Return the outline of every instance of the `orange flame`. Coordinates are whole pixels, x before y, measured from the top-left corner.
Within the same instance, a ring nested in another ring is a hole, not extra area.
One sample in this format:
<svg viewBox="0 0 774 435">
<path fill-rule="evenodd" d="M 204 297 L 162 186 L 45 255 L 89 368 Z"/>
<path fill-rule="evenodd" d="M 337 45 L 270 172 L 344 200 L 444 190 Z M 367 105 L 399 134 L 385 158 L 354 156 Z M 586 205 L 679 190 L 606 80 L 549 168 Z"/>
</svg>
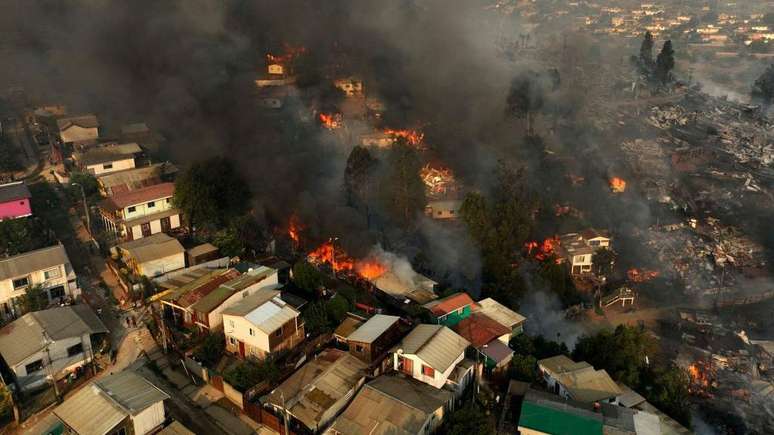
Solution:
<svg viewBox="0 0 774 435">
<path fill-rule="evenodd" d="M 659 276 L 659 272 L 650 270 L 642 270 L 634 268 L 627 271 L 627 276 L 630 281 L 637 283 L 641 283 L 649 281 Z"/>
<path fill-rule="evenodd" d="M 312 263 L 318 265 L 325 264 L 330 265 L 335 272 L 354 272 L 359 276 L 372 281 L 387 272 L 386 266 L 373 258 L 361 260 L 354 260 L 339 247 L 334 245 L 332 241 L 328 241 L 307 255 L 307 260 Z"/>
<path fill-rule="evenodd" d="M 323 127 L 330 130 L 337 129 L 341 127 L 341 122 L 340 115 L 334 114 L 327 114 L 320 112 L 319 115 L 319 119 Z"/>
<path fill-rule="evenodd" d="M 300 234 L 304 228 L 295 214 L 290 217 L 288 228 L 288 234 L 291 239 L 296 246 L 300 243 Z"/>
<path fill-rule="evenodd" d="M 534 257 L 540 261 L 545 261 L 553 255 L 560 244 L 559 238 L 555 236 L 556 237 L 545 239 L 542 243 L 535 241 L 526 242 L 525 246 L 529 256 L 535 251 Z M 560 263 L 559 259 L 557 259 L 557 263 Z"/>
<path fill-rule="evenodd" d="M 355 266 L 355 269 L 358 274 L 364 278 L 369 280 L 373 280 L 383 275 L 386 271 L 386 267 L 382 264 L 375 260 L 371 259 L 357 262 Z"/>
<path fill-rule="evenodd" d="M 625 192 L 626 188 L 626 182 L 624 179 L 617 177 L 613 177 L 609 180 L 609 184 L 611 189 L 614 193 L 621 193 Z"/>
<path fill-rule="evenodd" d="M 456 182 L 453 173 L 449 168 L 441 166 L 434 167 L 427 163 L 420 171 L 420 176 L 425 185 L 429 195 L 444 195 L 450 190 L 454 190 Z"/>
<path fill-rule="evenodd" d="M 266 54 L 267 61 L 272 64 L 276 64 L 285 65 L 289 63 L 294 59 L 299 56 L 307 52 L 306 48 L 302 46 L 293 46 L 289 44 L 283 44 L 283 49 L 284 53 L 278 55 L 270 53 Z"/>
<path fill-rule="evenodd" d="M 397 138 L 401 138 L 405 139 L 408 144 L 418 149 L 422 149 L 424 148 L 422 144 L 423 143 L 424 135 L 421 131 L 409 129 L 397 130 L 399 129 L 385 129 L 383 133 L 393 136 Z"/>
</svg>

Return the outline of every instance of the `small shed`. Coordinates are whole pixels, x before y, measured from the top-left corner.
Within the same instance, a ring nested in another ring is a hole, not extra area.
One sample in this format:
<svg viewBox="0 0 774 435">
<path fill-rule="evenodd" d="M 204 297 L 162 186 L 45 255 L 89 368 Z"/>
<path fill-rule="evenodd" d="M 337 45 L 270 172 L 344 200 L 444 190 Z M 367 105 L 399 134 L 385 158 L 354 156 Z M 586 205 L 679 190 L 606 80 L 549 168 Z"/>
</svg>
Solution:
<svg viewBox="0 0 774 435">
<path fill-rule="evenodd" d="M 187 266 L 190 267 L 210 261 L 218 259 L 220 254 L 218 248 L 209 243 L 205 243 L 186 250 L 186 254 Z"/>
</svg>

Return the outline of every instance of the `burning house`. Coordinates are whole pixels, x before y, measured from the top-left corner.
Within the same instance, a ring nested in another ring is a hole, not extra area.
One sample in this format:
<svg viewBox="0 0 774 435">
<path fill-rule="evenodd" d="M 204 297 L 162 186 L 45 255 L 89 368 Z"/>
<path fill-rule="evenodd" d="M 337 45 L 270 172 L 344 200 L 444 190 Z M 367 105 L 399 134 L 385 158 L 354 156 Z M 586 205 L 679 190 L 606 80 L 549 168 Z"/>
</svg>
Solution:
<svg viewBox="0 0 774 435">
<path fill-rule="evenodd" d="M 592 272 L 593 258 L 594 253 L 599 249 L 611 247 L 611 239 L 607 231 L 601 230 L 590 229 L 577 233 L 569 233 L 558 238 L 559 243 L 556 251 L 557 260 L 561 262 L 566 262 L 570 267 L 570 272 L 574 275 L 589 274 Z"/>
</svg>

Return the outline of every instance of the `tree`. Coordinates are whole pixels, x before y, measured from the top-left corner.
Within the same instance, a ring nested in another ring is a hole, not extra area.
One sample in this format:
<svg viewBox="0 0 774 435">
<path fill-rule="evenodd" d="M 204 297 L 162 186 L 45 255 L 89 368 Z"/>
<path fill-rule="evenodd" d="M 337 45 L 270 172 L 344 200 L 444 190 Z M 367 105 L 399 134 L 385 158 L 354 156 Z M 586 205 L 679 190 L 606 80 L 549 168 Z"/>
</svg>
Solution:
<svg viewBox="0 0 774 435">
<path fill-rule="evenodd" d="M 514 354 L 509 367 L 509 378 L 525 382 L 531 382 L 536 379 L 537 365 L 537 359 L 531 355 L 524 355 Z"/>
<path fill-rule="evenodd" d="M 96 200 L 100 198 L 99 184 L 96 178 L 91 174 L 83 172 L 72 172 L 70 176 L 70 185 L 66 188 L 71 200 L 80 201 L 82 197 L 81 191 L 81 187 L 83 188 L 83 192 L 89 202 L 96 202 Z"/>
<path fill-rule="evenodd" d="M 640 385 L 642 371 L 645 366 L 645 357 L 654 353 L 655 341 L 641 328 L 624 325 L 620 325 L 613 331 L 606 329 L 601 331 L 595 335 L 581 337 L 576 344 L 573 353 L 573 358 L 577 361 L 586 361 L 598 369 L 605 369 L 613 379 L 631 386 L 636 386 Z"/>
<path fill-rule="evenodd" d="M 40 285 L 36 285 L 27 289 L 24 294 L 19 297 L 19 305 L 23 313 L 27 313 L 42 310 L 48 307 L 49 301 L 48 294 Z"/>
<path fill-rule="evenodd" d="M 526 119 L 526 135 L 530 137 L 533 133 L 532 122 L 535 112 L 539 110 L 543 107 L 545 101 L 544 96 L 546 90 L 543 85 L 541 78 L 538 74 L 532 71 L 527 71 L 515 77 L 512 81 L 506 102 L 507 106 L 507 112 L 513 116 Z"/>
<path fill-rule="evenodd" d="M 25 218 L 0 221 L 0 255 L 11 256 L 37 249 L 43 248 L 49 244 L 48 232 L 46 228 L 42 225 L 40 221 L 34 218 Z"/>
<path fill-rule="evenodd" d="M 13 172 L 21 170 L 23 168 L 18 156 L 20 155 L 17 149 L 10 144 L 4 137 L 0 136 L 0 172 Z"/>
<path fill-rule="evenodd" d="M 222 254 L 232 257 L 236 257 L 245 255 L 251 247 L 258 243 L 259 233 L 256 231 L 257 225 L 250 215 L 245 215 L 232 218 L 227 227 L 216 231 L 213 235 L 212 242 L 219 249 Z"/>
<path fill-rule="evenodd" d="M 598 276 L 606 276 L 611 274 L 617 257 L 617 253 L 605 247 L 597 250 L 592 256 L 592 271 Z"/>
<path fill-rule="evenodd" d="M 472 401 L 452 413 L 447 417 L 439 430 L 439 434 L 446 435 L 472 435 L 470 434 L 485 435 L 494 434 L 495 431 L 491 421 L 476 402 Z"/>
<path fill-rule="evenodd" d="M 248 359 L 227 370 L 224 374 L 224 379 L 240 392 L 244 392 L 256 385 L 264 381 L 271 384 L 279 379 L 280 371 L 276 363 L 270 356 L 262 360 L 252 359 Z"/>
<path fill-rule="evenodd" d="M 756 80 L 753 85 L 752 92 L 752 96 L 755 101 L 760 101 L 764 106 L 768 106 L 774 103 L 774 64 L 771 64 Z"/>
<path fill-rule="evenodd" d="M 423 209 L 426 203 L 425 192 L 425 187 L 420 177 L 421 163 L 415 150 L 402 140 L 391 147 L 387 160 L 388 169 L 382 182 L 382 198 L 389 213 L 394 220 L 403 225 L 411 224 Z"/>
<path fill-rule="evenodd" d="M 317 290 L 322 283 L 322 276 L 317 269 L 305 260 L 301 260 L 294 264 L 292 271 L 293 273 L 293 280 L 296 286 L 310 294 L 314 295 Z"/>
<path fill-rule="evenodd" d="M 672 75 L 671 73 L 675 65 L 674 55 L 675 53 L 673 49 L 671 40 L 667 40 L 664 44 L 661 51 L 658 56 L 656 62 L 656 71 L 655 69 L 656 79 L 662 84 L 668 84 L 672 79 Z"/>
<path fill-rule="evenodd" d="M 230 223 L 232 219 L 242 216 L 248 211 L 251 197 L 251 192 L 245 181 L 239 174 L 231 161 L 222 157 L 215 157 L 194 163 L 176 179 L 173 202 L 175 206 L 183 211 L 188 223 L 189 229 L 192 233 L 199 227 L 210 229 L 218 228 Z"/>
<path fill-rule="evenodd" d="M 377 165 L 377 161 L 371 154 L 367 148 L 360 146 L 355 146 L 350 154 L 348 158 L 344 176 L 344 185 L 347 202 L 352 206 L 357 206 L 368 202 L 373 182 L 373 171 Z"/>
<path fill-rule="evenodd" d="M 214 367 L 220 360 L 223 355 L 225 348 L 225 338 L 222 333 L 208 334 L 199 347 L 193 353 L 194 357 L 208 367 Z"/>
<path fill-rule="evenodd" d="M 331 330 L 333 325 L 329 318 L 325 307 L 325 303 L 321 301 L 318 301 L 311 304 L 304 310 L 303 315 L 305 326 L 305 330 L 310 334 L 314 336 Z"/>
<path fill-rule="evenodd" d="M 489 198 L 480 193 L 470 193 L 465 197 L 460 211 L 461 217 L 473 239 L 481 251 L 483 263 L 484 292 L 510 307 L 515 307 L 517 298 L 524 289 L 524 282 L 514 265 L 519 249 L 525 242 L 532 229 L 531 212 L 535 204 L 531 194 L 527 188 L 522 170 L 514 170 L 501 161 L 495 172 L 495 185 Z"/>
<path fill-rule="evenodd" d="M 652 33 L 649 31 L 647 31 L 644 36 L 640 49 L 639 60 L 640 66 L 646 71 L 652 70 L 653 64 L 653 52 L 654 42 Z"/>
<path fill-rule="evenodd" d="M 348 300 L 342 296 L 337 294 L 327 302 L 326 307 L 326 311 L 328 315 L 329 319 L 337 325 L 345 318 L 347 313 L 351 308 L 350 304 Z"/>
<path fill-rule="evenodd" d="M 691 417 L 689 395 L 690 378 L 685 371 L 677 367 L 671 367 L 664 369 L 649 370 L 645 376 L 643 376 L 644 384 L 641 390 L 646 392 L 645 396 L 650 403 L 676 420 L 687 427 L 691 427 Z"/>
<path fill-rule="evenodd" d="M 569 355 L 569 351 L 565 344 L 545 339 L 544 337 L 540 336 L 531 337 L 525 334 L 519 334 L 511 339 L 509 344 L 516 354 L 533 356 L 537 359 L 542 359 L 562 354 Z"/>
</svg>

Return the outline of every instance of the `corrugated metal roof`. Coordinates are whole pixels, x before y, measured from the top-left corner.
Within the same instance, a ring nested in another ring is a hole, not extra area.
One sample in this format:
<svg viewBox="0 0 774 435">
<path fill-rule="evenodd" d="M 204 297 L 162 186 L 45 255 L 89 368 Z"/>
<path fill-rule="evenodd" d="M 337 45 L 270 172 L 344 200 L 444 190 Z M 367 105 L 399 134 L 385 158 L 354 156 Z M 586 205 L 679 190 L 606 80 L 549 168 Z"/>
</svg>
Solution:
<svg viewBox="0 0 774 435">
<path fill-rule="evenodd" d="M 474 303 L 471 297 L 466 292 L 460 292 L 425 304 L 424 307 L 431 311 L 435 316 L 439 316 L 447 314 Z"/>
<path fill-rule="evenodd" d="M 474 347 L 479 348 L 504 335 L 510 335 L 512 329 L 499 323 L 485 315 L 480 313 L 473 313 L 472 315 L 460 321 L 454 328 L 455 331 L 471 343 Z"/>
<path fill-rule="evenodd" d="M 132 415 L 136 415 L 155 403 L 168 399 L 169 396 L 142 376 L 132 371 L 126 370 L 103 378 L 95 382 L 98 387 L 113 400 Z"/>
<path fill-rule="evenodd" d="M 2 203 L 22 199 L 31 198 L 31 194 L 26 184 L 22 180 L 17 182 L 9 183 L 0 185 L 0 203 Z"/>
<path fill-rule="evenodd" d="M 159 200 L 174 196 L 174 183 L 159 183 L 158 184 L 116 195 L 103 201 L 102 206 L 107 209 L 111 210 L 116 209 L 122 209 L 129 206 L 145 203 L 150 201 Z"/>
<path fill-rule="evenodd" d="M 434 288 L 437 283 L 430 279 L 419 274 L 415 274 L 409 283 L 408 282 L 392 272 L 388 271 L 373 281 L 373 284 L 382 291 L 396 298 L 408 298 L 420 304 L 424 304 L 432 300 L 438 298 L 434 292 Z"/>
<path fill-rule="evenodd" d="M 312 430 L 327 423 L 320 418 L 338 401 L 352 391 L 365 376 L 366 364 L 355 357 L 343 351 L 335 349 L 331 349 L 324 352 L 317 358 L 307 363 L 267 396 L 267 402 L 277 407 L 282 407 L 284 397 L 285 405 L 290 413 Z"/>
<path fill-rule="evenodd" d="M 157 433 L 157 435 L 196 435 L 195 433 L 187 428 L 181 423 L 178 421 L 174 421 L 170 424 Z"/>
<path fill-rule="evenodd" d="M 80 153 L 73 154 L 74 159 L 84 165 L 92 165 L 111 162 L 133 158 L 135 154 L 141 153 L 142 150 L 137 143 L 128 143 L 130 144 L 111 145 L 92 148 Z"/>
<path fill-rule="evenodd" d="M 55 308 L 29 313 L 0 329 L 0 352 L 9 366 L 14 366 L 30 356 L 43 349 L 47 343 L 72 337 L 77 337 L 88 334 L 109 332 L 99 319 L 87 305 L 76 305 Z M 44 338 L 44 332 L 48 335 L 48 339 Z"/>
<path fill-rule="evenodd" d="M 499 323 L 512 329 L 516 326 L 524 322 L 527 318 L 508 308 L 491 298 L 487 298 L 478 302 L 474 309 L 475 312 L 479 312 L 486 315 Z"/>
<path fill-rule="evenodd" d="M 443 406 L 451 399 L 451 393 L 410 379 L 392 376 L 381 376 L 362 388 L 353 401 L 330 428 L 343 435 L 358 435 L 362 434 L 383 435 L 418 435 L 432 412 Z"/>
<path fill-rule="evenodd" d="M 401 317 L 377 314 L 369 319 L 351 334 L 347 337 L 348 341 L 354 341 L 366 343 L 371 343 L 378 338 L 398 321 Z"/>
<path fill-rule="evenodd" d="M 90 114 L 83 115 L 63 117 L 56 120 L 57 125 L 60 130 L 64 130 L 74 125 L 84 128 L 95 128 L 100 126 L 97 116 Z"/>
<path fill-rule="evenodd" d="M 186 251 L 176 238 L 171 237 L 164 233 L 158 233 L 153 235 L 121 244 L 118 247 L 124 250 L 139 263 L 143 263 L 164 258 L 178 254 L 182 254 Z"/>
<path fill-rule="evenodd" d="M 223 315 L 230 315 L 243 317 L 266 334 L 270 334 L 289 321 L 299 316 L 300 313 L 280 298 L 280 291 L 268 289 L 260 289 L 222 312 Z"/>
<path fill-rule="evenodd" d="M 470 345 L 470 343 L 447 327 L 440 325 L 421 324 L 416 327 L 401 342 L 396 348 L 401 350 L 406 354 L 415 354 L 437 371 L 445 372 L 460 355 L 464 354 L 465 349 Z"/>
<path fill-rule="evenodd" d="M 202 298 L 197 302 L 191 306 L 191 309 L 203 313 L 208 313 L 218 307 L 231 296 L 266 279 L 277 271 L 266 267 L 262 267 L 248 272 L 223 284 L 215 290 Z"/>
<path fill-rule="evenodd" d="M 27 275 L 33 272 L 47 269 L 61 265 L 70 263 L 67 254 L 63 245 L 56 245 L 49 247 L 35 250 L 0 260 L 0 280 L 11 279 Z"/>
<path fill-rule="evenodd" d="M 80 435 L 102 435 L 106 434 L 129 415 L 135 415 L 154 404 L 170 397 L 138 374 L 131 371 L 123 371 L 104 378 L 84 387 L 65 401 L 61 405 L 54 409 L 54 414 Z"/>
<path fill-rule="evenodd" d="M 151 165 L 137 168 L 124 170 L 97 176 L 99 182 L 109 195 L 117 193 L 113 188 L 118 187 L 123 191 L 133 190 L 159 183 L 164 172 L 164 166 L 170 164 L 164 163 L 159 163 Z"/>
<path fill-rule="evenodd" d="M 549 371 L 552 376 L 565 387 L 573 398 L 578 401 L 588 403 L 621 395 L 622 391 L 605 370 L 597 370 L 586 362 L 575 362 L 563 355 L 553 357 L 537 361 L 538 365 Z"/>
<path fill-rule="evenodd" d="M 350 312 L 348 315 L 335 330 L 334 333 L 335 336 L 341 339 L 345 339 L 361 325 L 365 322 L 356 317 L 353 317 Z"/>
</svg>

